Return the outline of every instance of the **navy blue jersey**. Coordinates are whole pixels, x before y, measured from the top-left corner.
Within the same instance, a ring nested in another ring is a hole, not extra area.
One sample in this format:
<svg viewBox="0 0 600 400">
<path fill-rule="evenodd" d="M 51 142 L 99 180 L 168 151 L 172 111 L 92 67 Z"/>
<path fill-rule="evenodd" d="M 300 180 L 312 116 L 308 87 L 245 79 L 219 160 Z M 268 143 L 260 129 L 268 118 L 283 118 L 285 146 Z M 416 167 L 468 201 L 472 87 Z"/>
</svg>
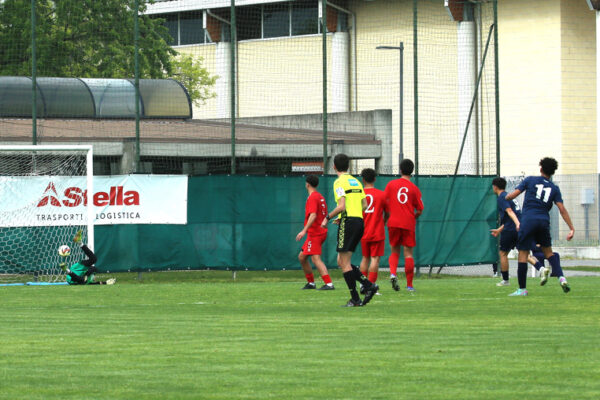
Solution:
<svg viewBox="0 0 600 400">
<path fill-rule="evenodd" d="M 554 203 L 563 202 L 559 187 L 542 176 L 529 176 L 522 181 L 516 188 L 522 192 L 525 191 L 522 213 L 524 218 L 531 219 L 539 219 L 549 221 L 549 212 Z"/>
<path fill-rule="evenodd" d="M 500 222 L 504 227 L 504 231 L 516 231 L 516 225 L 505 210 L 509 208 L 514 212 L 519 220 L 521 216 L 519 205 L 514 200 L 510 201 L 506 200 L 507 192 L 503 191 L 503 192 L 499 194 L 497 200 L 498 210 L 500 218 Z"/>
</svg>

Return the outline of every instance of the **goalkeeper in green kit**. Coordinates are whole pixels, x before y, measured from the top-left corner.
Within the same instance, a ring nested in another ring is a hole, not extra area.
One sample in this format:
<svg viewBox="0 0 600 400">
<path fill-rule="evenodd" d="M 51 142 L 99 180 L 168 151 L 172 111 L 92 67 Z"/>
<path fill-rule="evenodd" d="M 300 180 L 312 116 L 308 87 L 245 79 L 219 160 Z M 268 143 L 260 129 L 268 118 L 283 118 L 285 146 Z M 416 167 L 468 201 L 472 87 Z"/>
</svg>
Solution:
<svg viewBox="0 0 600 400">
<path fill-rule="evenodd" d="M 89 285 L 93 284 L 104 285 L 111 285 L 115 283 L 116 279 L 112 278 L 105 281 L 94 281 L 94 275 L 97 271 L 97 269 L 94 265 L 97 260 L 95 255 L 86 245 L 82 243 L 82 232 L 80 229 L 72 240 L 76 243 L 81 246 L 82 250 L 88 258 L 73 264 L 69 269 L 64 261 L 60 266 L 66 273 L 66 280 L 69 285 Z"/>
</svg>

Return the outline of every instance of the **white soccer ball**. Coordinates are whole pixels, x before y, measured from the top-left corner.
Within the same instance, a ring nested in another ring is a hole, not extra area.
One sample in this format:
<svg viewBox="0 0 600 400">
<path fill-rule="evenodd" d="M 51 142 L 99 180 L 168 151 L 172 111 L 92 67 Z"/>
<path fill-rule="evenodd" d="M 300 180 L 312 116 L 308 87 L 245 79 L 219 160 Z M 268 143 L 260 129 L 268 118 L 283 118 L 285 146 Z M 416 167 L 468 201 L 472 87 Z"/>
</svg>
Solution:
<svg viewBox="0 0 600 400">
<path fill-rule="evenodd" d="M 61 245 L 58 249 L 58 254 L 63 257 L 66 257 L 70 255 L 71 254 L 71 250 L 69 246 L 65 245 Z"/>
</svg>

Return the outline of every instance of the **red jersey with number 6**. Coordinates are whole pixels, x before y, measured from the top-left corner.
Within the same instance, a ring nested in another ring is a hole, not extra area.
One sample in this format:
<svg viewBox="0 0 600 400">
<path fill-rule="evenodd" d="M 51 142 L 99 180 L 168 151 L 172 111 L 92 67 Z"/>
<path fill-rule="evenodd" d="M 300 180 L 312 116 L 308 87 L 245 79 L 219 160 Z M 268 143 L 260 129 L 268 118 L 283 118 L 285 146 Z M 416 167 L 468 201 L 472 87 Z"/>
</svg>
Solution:
<svg viewBox="0 0 600 400">
<path fill-rule="evenodd" d="M 419 188 L 409 180 L 404 178 L 400 178 L 390 181 L 387 185 L 385 191 L 385 195 L 387 203 L 388 211 L 390 215 L 387 223 L 388 227 L 400 228 L 414 231 L 416 226 L 415 211 L 424 209 Z"/>
<path fill-rule="evenodd" d="M 364 188 L 367 204 L 367 208 L 363 211 L 364 227 L 364 232 L 362 238 L 363 241 L 378 241 L 385 240 L 384 215 L 384 211 L 387 211 L 386 204 L 386 199 L 383 191 L 375 188 Z"/>
<path fill-rule="evenodd" d="M 321 235 L 327 235 L 327 229 L 321 227 L 322 222 L 327 214 L 327 206 L 324 198 L 319 192 L 315 191 L 310 194 L 306 202 L 305 211 L 305 217 L 304 224 L 305 226 L 311 213 L 316 213 L 316 218 L 309 229 L 307 233 L 312 236 Z"/>
</svg>

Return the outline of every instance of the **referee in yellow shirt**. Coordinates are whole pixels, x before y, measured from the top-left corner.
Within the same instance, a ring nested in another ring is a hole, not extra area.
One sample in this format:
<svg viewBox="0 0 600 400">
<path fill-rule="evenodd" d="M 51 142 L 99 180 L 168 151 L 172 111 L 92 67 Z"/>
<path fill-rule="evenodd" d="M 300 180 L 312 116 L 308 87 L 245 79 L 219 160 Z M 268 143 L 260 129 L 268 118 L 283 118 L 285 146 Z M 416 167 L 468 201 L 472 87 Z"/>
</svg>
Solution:
<svg viewBox="0 0 600 400">
<path fill-rule="evenodd" d="M 341 153 L 334 156 L 334 168 L 338 177 L 334 183 L 333 188 L 337 205 L 335 209 L 330 212 L 322 222 L 324 228 L 328 221 L 339 215 L 332 223 L 338 224 L 337 249 L 338 254 L 337 261 L 351 294 L 351 298 L 344 307 L 356 307 L 366 305 L 378 291 L 378 285 L 372 283 L 362 274 L 357 266 L 350 265 L 352 254 L 361 240 L 364 230 L 363 211 L 367 206 L 366 197 L 361 182 L 347 172 L 349 168 L 349 159 L 347 155 Z M 360 282 L 367 291 L 362 302 L 356 288 L 356 281 Z"/>
</svg>

